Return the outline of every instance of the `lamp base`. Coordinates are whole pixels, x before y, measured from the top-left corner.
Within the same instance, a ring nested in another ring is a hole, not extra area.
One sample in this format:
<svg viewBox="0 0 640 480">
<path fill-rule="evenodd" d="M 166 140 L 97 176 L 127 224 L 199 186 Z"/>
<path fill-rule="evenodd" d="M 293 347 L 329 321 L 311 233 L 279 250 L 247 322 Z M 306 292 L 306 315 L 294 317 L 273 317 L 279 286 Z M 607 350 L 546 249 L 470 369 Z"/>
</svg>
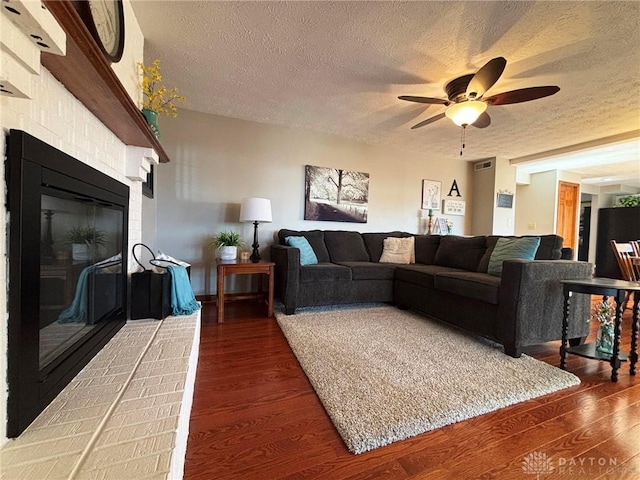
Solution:
<svg viewBox="0 0 640 480">
<path fill-rule="evenodd" d="M 259 248 L 258 239 L 258 223 L 256 220 L 254 223 L 254 238 L 252 246 L 253 249 L 251 254 L 250 259 L 253 263 L 258 263 L 261 259 L 258 248 Z"/>
</svg>

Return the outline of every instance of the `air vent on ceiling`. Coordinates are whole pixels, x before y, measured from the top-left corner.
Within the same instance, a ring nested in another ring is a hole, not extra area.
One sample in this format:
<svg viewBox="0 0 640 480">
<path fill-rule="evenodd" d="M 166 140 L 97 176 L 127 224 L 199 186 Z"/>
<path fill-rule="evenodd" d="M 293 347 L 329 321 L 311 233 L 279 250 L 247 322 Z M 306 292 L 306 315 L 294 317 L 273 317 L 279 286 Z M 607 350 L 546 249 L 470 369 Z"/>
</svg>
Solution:
<svg viewBox="0 0 640 480">
<path fill-rule="evenodd" d="M 474 171 L 478 171 L 492 168 L 494 162 L 490 161 L 481 161 L 483 162 L 478 162 L 474 164 Z"/>
</svg>

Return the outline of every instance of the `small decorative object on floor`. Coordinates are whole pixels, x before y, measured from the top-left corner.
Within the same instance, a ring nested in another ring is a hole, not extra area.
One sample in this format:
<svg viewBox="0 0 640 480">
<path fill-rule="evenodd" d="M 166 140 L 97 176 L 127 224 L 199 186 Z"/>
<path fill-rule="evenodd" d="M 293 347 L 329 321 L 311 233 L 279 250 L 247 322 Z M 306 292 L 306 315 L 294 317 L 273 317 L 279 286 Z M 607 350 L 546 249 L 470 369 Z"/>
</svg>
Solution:
<svg viewBox="0 0 640 480">
<path fill-rule="evenodd" d="M 142 103 L 142 112 L 151 128 L 156 138 L 160 139 L 160 133 L 157 124 L 157 114 L 160 113 L 169 116 L 177 117 L 177 108 L 174 102 L 187 100 L 184 96 L 179 95 L 176 86 L 170 89 L 160 83 L 162 79 L 160 72 L 160 62 L 157 58 L 149 67 L 140 62 L 137 64 L 139 68 L 142 79 L 141 84 L 142 92 L 144 97 Z"/>
<path fill-rule="evenodd" d="M 238 247 L 242 247 L 243 243 L 239 233 L 231 231 L 222 231 L 215 236 L 210 244 L 210 245 L 220 251 L 220 259 L 227 261 L 235 260 L 237 257 L 237 251 Z"/>
<path fill-rule="evenodd" d="M 596 335 L 596 350 L 602 353 L 612 354 L 613 352 L 615 313 L 615 306 L 607 300 L 603 300 L 594 307 L 592 318 L 598 320 L 599 324 L 599 328 Z"/>
</svg>

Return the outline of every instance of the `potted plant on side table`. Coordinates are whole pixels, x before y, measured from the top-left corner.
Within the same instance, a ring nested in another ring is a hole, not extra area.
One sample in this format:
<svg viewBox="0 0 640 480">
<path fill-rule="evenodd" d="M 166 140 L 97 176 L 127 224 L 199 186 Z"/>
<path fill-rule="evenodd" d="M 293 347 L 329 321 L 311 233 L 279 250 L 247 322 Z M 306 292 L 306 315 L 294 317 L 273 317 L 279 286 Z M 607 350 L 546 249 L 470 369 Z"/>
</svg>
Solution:
<svg viewBox="0 0 640 480">
<path fill-rule="evenodd" d="M 211 245 L 212 246 L 220 251 L 220 259 L 229 261 L 237 259 L 237 252 L 238 248 L 242 248 L 243 244 L 239 233 L 231 231 L 222 231 L 213 238 Z"/>
</svg>

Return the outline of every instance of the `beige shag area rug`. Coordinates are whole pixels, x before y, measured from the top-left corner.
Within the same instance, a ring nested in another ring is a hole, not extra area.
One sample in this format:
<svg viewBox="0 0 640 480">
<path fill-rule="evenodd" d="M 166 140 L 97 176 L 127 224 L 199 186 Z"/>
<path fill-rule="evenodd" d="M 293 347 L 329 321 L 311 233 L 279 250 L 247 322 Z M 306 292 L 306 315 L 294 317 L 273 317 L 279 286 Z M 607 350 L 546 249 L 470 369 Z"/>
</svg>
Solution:
<svg viewBox="0 0 640 480">
<path fill-rule="evenodd" d="M 275 316 L 290 345 L 347 447 L 353 453 L 361 453 L 450 424 L 579 384 L 580 380 L 574 375 L 525 355 L 518 360 L 505 355 L 500 346 L 417 314 L 390 306 L 308 308 L 290 316 L 278 311 Z"/>
</svg>

